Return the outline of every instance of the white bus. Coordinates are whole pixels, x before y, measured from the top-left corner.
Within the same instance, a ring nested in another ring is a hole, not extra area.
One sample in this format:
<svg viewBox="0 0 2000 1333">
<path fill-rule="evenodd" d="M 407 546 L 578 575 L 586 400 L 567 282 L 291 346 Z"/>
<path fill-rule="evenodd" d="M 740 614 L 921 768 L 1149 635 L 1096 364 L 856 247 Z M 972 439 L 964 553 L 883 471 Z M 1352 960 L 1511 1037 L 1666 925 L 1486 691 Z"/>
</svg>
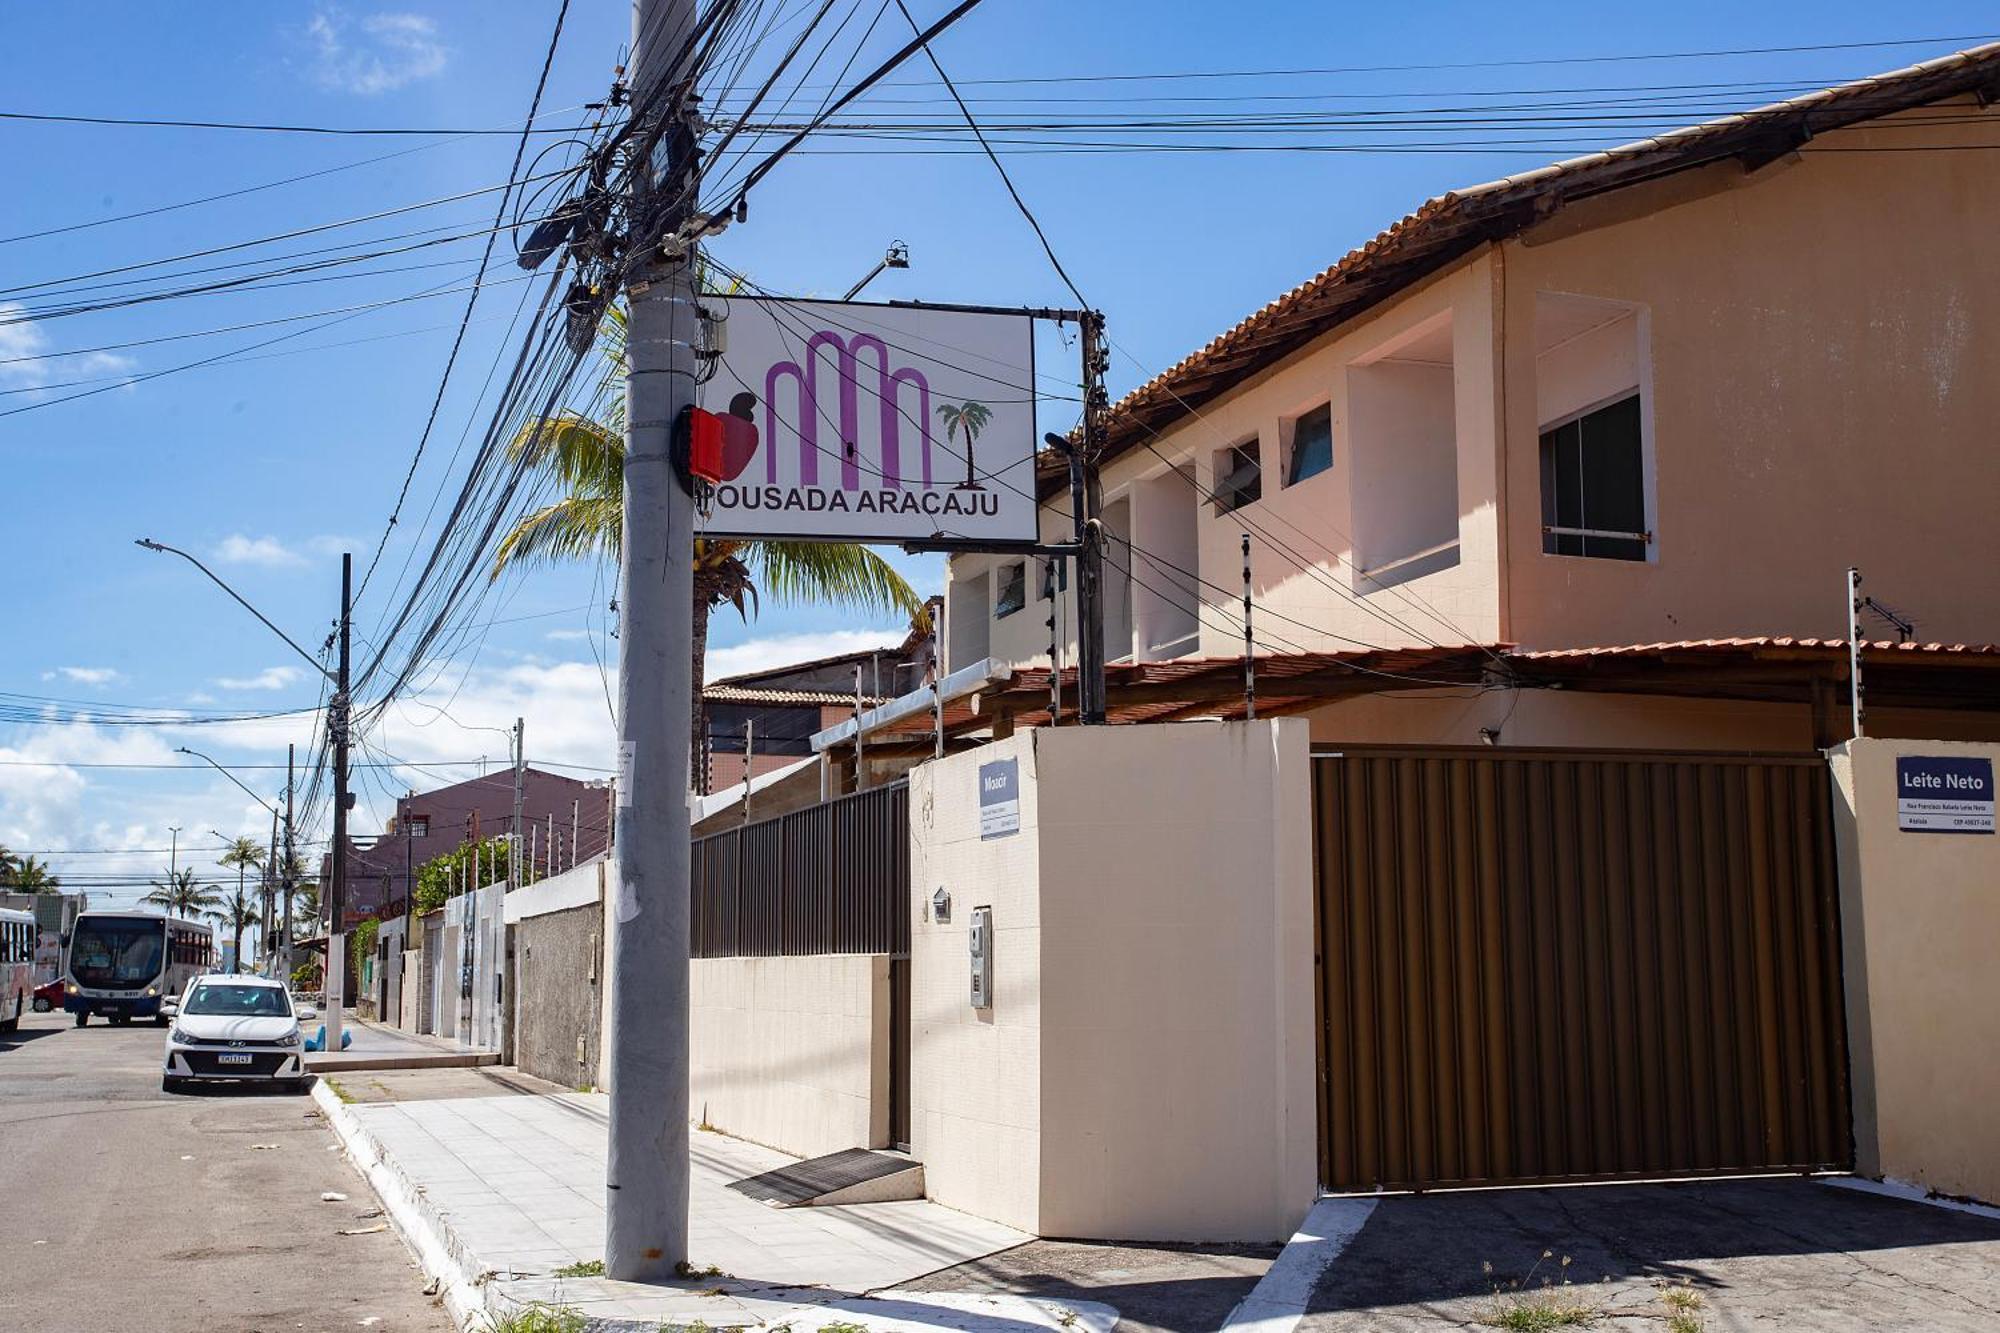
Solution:
<svg viewBox="0 0 2000 1333">
<path fill-rule="evenodd" d="M 34 913 L 0 908 L 0 1030 L 15 1030 L 21 1016 L 31 1005 L 36 982 L 34 958 L 39 934 Z"/>
<path fill-rule="evenodd" d="M 211 969 L 215 955 L 211 928 L 202 922 L 139 912 L 84 912 L 77 917 L 67 942 L 63 1005 L 81 1028 L 93 1012 L 121 1025 L 136 1017 L 150 1017 L 164 1026 L 163 1002 L 176 1001 L 189 981 Z"/>
</svg>

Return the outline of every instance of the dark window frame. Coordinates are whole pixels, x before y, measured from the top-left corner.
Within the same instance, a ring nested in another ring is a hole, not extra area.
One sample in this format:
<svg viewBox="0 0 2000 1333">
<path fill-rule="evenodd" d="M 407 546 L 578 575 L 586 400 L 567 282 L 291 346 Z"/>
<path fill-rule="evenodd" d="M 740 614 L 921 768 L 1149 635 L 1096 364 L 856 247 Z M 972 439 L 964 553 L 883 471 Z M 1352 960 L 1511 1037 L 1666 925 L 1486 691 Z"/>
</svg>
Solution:
<svg viewBox="0 0 2000 1333">
<path fill-rule="evenodd" d="M 993 584 L 993 615 L 995 620 L 1003 619 L 1022 611 L 1027 606 L 1027 561 L 1016 561 L 995 566 L 994 572 L 999 576 Z"/>
<path fill-rule="evenodd" d="M 1653 537 L 1646 486 L 1645 407 L 1641 390 L 1636 387 L 1554 420 L 1539 431 L 1538 450 L 1544 554 L 1643 563 L 1649 560 Z"/>
<path fill-rule="evenodd" d="M 1254 436 L 1215 452 L 1216 481 L 1213 496 L 1214 512 L 1219 517 L 1261 501 L 1263 475 L 1260 438 Z"/>
<path fill-rule="evenodd" d="M 1286 460 L 1285 486 L 1289 487 L 1331 471 L 1334 463 L 1331 421 L 1331 404 L 1329 400 L 1296 415 L 1287 423 L 1291 438 Z M 1300 444 L 1300 426 L 1316 416 L 1325 416 L 1323 455 L 1316 451 L 1312 456 L 1318 463 L 1308 471 L 1302 469 L 1309 456 Z"/>
</svg>

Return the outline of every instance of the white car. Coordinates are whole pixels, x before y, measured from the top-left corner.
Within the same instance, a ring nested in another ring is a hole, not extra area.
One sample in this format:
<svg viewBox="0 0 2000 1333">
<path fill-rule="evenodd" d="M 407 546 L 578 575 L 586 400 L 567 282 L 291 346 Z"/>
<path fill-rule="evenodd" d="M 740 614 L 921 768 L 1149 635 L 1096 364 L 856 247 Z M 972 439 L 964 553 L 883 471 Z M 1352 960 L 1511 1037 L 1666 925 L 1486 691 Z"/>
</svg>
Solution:
<svg viewBox="0 0 2000 1333">
<path fill-rule="evenodd" d="M 317 1017 L 312 1008 L 294 1008 L 288 989 L 277 980 L 249 975 L 211 974 L 196 977 L 182 994 L 165 1046 L 162 1089 L 174 1093 L 194 1082 L 233 1081 L 278 1083 L 303 1093 L 312 1081 L 302 1062 L 301 1020 Z"/>
</svg>

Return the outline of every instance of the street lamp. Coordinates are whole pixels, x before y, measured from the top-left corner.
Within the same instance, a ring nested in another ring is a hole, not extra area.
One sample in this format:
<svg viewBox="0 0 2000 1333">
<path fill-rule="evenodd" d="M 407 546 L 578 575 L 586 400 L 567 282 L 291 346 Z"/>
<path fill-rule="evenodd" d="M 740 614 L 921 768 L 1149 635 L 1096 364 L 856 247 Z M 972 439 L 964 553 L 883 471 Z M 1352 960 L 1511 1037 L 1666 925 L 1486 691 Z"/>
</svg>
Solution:
<svg viewBox="0 0 2000 1333">
<path fill-rule="evenodd" d="M 879 275 L 886 269 L 909 269 L 909 249 L 905 243 L 899 240 L 891 243 L 883 258 L 858 282 L 845 293 L 843 300 L 852 300 Z"/>
<path fill-rule="evenodd" d="M 326 728 L 333 747 L 334 789 L 330 907 L 325 974 L 325 1028 L 326 1050 L 341 1050 L 343 973 L 341 917 L 347 868 L 347 816 L 353 800 L 348 788 L 351 702 L 349 677 L 350 659 L 352 582 L 352 554 L 343 553 L 340 615 L 337 624 L 338 670 L 331 672 L 191 553 L 142 537 L 135 544 L 154 552 L 175 554 L 188 562 L 277 636 L 332 685 Z"/>
</svg>

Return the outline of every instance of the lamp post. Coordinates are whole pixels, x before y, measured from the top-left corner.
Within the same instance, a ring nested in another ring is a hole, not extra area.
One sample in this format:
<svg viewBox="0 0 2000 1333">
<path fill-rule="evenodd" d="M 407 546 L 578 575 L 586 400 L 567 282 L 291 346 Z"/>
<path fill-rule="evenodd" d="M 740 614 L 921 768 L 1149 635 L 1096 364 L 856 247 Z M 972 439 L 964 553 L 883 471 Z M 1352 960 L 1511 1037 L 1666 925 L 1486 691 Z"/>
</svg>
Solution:
<svg viewBox="0 0 2000 1333">
<path fill-rule="evenodd" d="M 325 1020 L 326 1050 L 341 1050 L 343 972 L 341 919 L 347 866 L 347 815 L 353 799 L 348 789 L 351 706 L 349 674 L 350 662 L 352 580 L 352 555 L 343 553 L 340 608 L 337 624 L 338 668 L 331 672 L 191 553 L 142 537 L 135 544 L 154 552 L 175 554 L 188 562 L 277 636 L 332 685 L 327 728 L 333 747 L 334 789 L 331 883 L 328 888 L 329 923 L 326 944 L 325 989 Z"/>
</svg>

